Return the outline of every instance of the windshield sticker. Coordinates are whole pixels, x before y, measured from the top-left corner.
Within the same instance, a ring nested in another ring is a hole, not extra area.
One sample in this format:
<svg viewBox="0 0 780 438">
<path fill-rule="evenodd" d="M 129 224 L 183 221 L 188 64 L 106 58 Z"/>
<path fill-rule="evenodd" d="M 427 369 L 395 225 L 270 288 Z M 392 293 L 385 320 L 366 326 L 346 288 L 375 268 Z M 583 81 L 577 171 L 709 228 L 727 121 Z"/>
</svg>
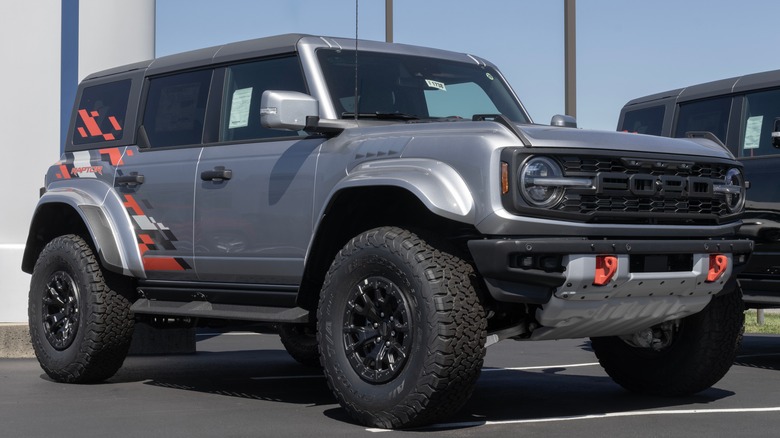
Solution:
<svg viewBox="0 0 780 438">
<path fill-rule="evenodd" d="M 231 129 L 239 128 L 248 126 L 249 118 L 249 112 L 253 88 L 251 87 L 235 90 L 232 97 L 232 102 L 228 128 Z"/>
<path fill-rule="evenodd" d="M 444 83 L 428 79 L 424 80 L 429 87 L 438 89 L 444 91 L 446 91 L 446 87 Z"/>
<path fill-rule="evenodd" d="M 760 137 L 763 120 L 763 116 L 759 115 L 760 116 L 753 116 L 748 118 L 747 123 L 744 139 L 743 150 L 751 149 L 758 149 L 760 144 Z"/>
<path fill-rule="evenodd" d="M 487 78 L 492 81 L 493 79 L 494 81 L 494 78 L 491 73 L 487 72 L 486 75 Z"/>
</svg>

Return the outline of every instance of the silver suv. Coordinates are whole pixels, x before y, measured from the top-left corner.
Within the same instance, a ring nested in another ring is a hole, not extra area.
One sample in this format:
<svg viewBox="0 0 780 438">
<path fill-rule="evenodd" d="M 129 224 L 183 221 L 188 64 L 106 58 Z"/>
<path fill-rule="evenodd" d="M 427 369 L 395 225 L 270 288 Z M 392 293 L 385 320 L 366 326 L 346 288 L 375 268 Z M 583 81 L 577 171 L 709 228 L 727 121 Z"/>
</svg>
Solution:
<svg viewBox="0 0 780 438">
<path fill-rule="evenodd" d="M 32 275 L 29 303 L 30 332 L 41 367 L 56 381 L 83 383 L 109 379 L 123 363 L 136 321 L 165 317 L 201 324 L 217 320 L 276 324 L 286 349 L 300 362 L 321 366 L 339 403 L 361 424 L 386 428 L 407 427 L 436 421 L 462 407 L 476 385 L 487 346 L 501 339 L 536 340 L 588 337 L 603 367 L 617 382 L 633 392 L 670 395 L 690 394 L 710 387 L 728 371 L 741 337 L 744 309 L 731 277 L 744 265 L 752 243 L 734 238 L 746 193 L 740 165 L 725 148 L 705 138 L 674 139 L 578 129 L 571 117 L 554 116 L 552 126 L 535 125 L 496 66 L 476 56 L 404 45 L 300 35 L 282 35 L 175 55 L 92 74 L 79 87 L 63 156 L 49 170 L 32 223 L 22 267 Z"/>
</svg>

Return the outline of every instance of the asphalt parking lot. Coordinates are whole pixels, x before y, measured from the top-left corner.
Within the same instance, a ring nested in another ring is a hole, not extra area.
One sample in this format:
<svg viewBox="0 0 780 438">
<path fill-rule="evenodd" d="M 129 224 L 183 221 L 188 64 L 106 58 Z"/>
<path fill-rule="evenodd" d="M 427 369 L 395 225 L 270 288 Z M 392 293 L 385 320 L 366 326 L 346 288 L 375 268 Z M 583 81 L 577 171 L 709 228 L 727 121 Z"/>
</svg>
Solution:
<svg viewBox="0 0 780 438">
<path fill-rule="evenodd" d="M 586 339 L 536 342 L 504 341 L 489 348 L 483 373 L 473 396 L 465 408 L 444 423 L 409 431 L 378 431 L 355 425 L 334 401 L 320 372 L 297 364 L 285 353 L 277 336 L 268 334 L 199 334 L 197 355 L 130 357 L 117 375 L 106 383 L 95 385 L 69 385 L 50 382 L 34 359 L 0 359 L 0 435 L 10 437 L 101 437 L 148 436 L 152 437 L 367 436 L 377 433 L 457 437 L 484 436 L 594 437 L 615 436 L 657 437 L 776 436 L 780 426 L 780 336 L 747 335 L 737 361 L 725 378 L 710 389 L 691 397 L 672 399 L 631 395 L 612 382 L 598 365 Z"/>
</svg>

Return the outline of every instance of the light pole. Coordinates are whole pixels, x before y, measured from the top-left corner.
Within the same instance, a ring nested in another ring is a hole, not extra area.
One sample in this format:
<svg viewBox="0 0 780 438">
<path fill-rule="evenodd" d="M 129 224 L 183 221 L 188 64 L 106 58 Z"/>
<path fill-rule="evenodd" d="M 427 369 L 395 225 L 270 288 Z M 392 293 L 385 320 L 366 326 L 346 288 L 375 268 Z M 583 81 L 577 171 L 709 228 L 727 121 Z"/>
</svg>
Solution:
<svg viewBox="0 0 780 438">
<path fill-rule="evenodd" d="M 576 27 L 575 0 L 564 0 L 564 19 L 565 59 L 565 114 L 576 117 Z"/>
<path fill-rule="evenodd" d="M 385 0 L 385 14 L 386 18 L 385 29 L 385 34 L 386 42 L 393 42 L 393 0 Z"/>
</svg>

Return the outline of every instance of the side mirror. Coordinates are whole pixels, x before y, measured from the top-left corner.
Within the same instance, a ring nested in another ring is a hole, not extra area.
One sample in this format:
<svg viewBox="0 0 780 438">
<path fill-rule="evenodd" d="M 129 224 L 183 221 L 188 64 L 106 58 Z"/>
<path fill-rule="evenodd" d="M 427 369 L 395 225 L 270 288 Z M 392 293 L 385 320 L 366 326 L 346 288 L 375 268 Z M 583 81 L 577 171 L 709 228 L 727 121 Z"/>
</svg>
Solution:
<svg viewBox="0 0 780 438">
<path fill-rule="evenodd" d="M 552 126 L 573 128 L 577 128 L 577 123 L 575 118 L 571 116 L 567 115 L 563 115 L 557 114 L 552 117 L 550 124 Z"/>
<path fill-rule="evenodd" d="M 308 130 L 317 125 L 319 118 L 319 105 L 317 100 L 306 94 L 298 92 L 288 91 L 267 90 L 262 93 L 260 114 L 262 126 L 270 129 L 291 130 L 297 131 Z"/>
<path fill-rule="evenodd" d="M 772 131 L 771 135 L 772 139 L 772 145 L 776 148 L 780 148 L 780 117 L 774 120 L 773 128 Z"/>
</svg>

